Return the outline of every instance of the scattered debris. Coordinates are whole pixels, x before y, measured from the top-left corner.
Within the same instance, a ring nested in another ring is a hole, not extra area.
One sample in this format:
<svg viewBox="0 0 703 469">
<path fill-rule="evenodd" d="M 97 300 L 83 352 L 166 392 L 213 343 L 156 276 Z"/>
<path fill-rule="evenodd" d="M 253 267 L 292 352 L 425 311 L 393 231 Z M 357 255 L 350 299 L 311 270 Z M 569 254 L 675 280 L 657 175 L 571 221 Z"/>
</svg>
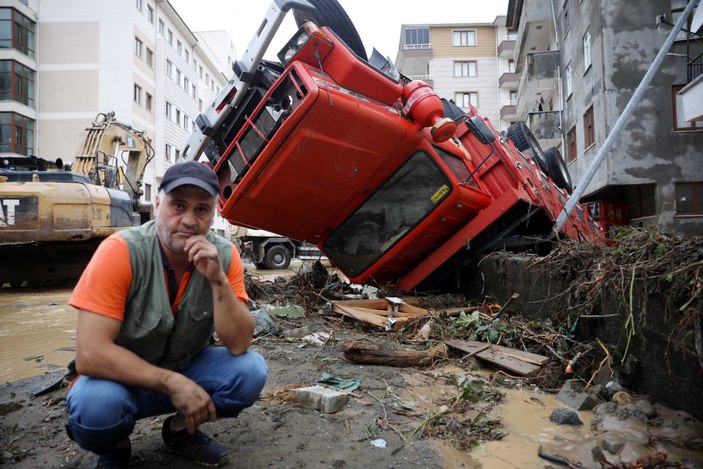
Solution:
<svg viewBox="0 0 703 469">
<path fill-rule="evenodd" d="M 255 321 L 254 337 L 259 337 L 279 334 L 278 333 L 279 329 L 275 321 L 271 318 L 266 309 L 261 308 L 256 310 L 250 311 Z"/>
<path fill-rule="evenodd" d="M 433 365 L 438 359 L 446 358 L 447 354 L 447 348 L 445 344 L 441 344 L 426 350 L 401 350 L 393 349 L 391 344 L 385 343 L 381 345 L 375 345 L 370 343 L 349 339 L 340 344 L 346 359 L 353 362 L 367 364 L 373 364 L 390 366 L 411 367 L 416 366 L 420 367 Z"/>
<path fill-rule="evenodd" d="M 45 375 L 44 379 L 40 382 L 36 384 L 31 387 L 31 394 L 36 397 L 52 391 L 54 391 L 60 388 L 64 382 L 64 372 L 63 371 L 59 372 L 56 372 Z"/>
<path fill-rule="evenodd" d="M 387 443 L 386 440 L 382 439 L 378 438 L 380 439 L 375 439 L 370 441 L 370 443 L 373 447 L 378 448 L 385 448 L 387 447 Z"/>
<path fill-rule="evenodd" d="M 349 394 L 317 385 L 316 386 L 296 389 L 296 399 L 298 403 L 321 411 L 325 413 L 334 413 L 340 411 L 347 403 L 349 398 Z"/>
<path fill-rule="evenodd" d="M 583 386 L 579 382 L 572 380 L 568 380 L 562 387 L 556 397 L 557 400 L 567 405 L 577 411 L 593 409 L 599 402 L 589 391 L 584 390 Z"/>
<path fill-rule="evenodd" d="M 388 297 L 384 299 L 370 300 L 361 300 L 339 301 L 332 303 L 332 310 L 348 317 L 376 326 L 383 328 L 387 331 L 397 331 L 404 325 L 413 320 L 427 316 L 430 313 L 425 309 L 410 305 L 402 299 L 394 297 Z"/>
<path fill-rule="evenodd" d="M 296 305 L 290 305 L 283 307 L 273 307 L 268 309 L 268 313 L 272 316 L 276 317 L 293 318 L 305 318 L 305 311 L 302 306 Z"/>
<path fill-rule="evenodd" d="M 315 383 L 323 385 L 324 384 L 330 386 L 334 389 L 347 392 L 351 392 L 359 388 L 361 384 L 361 381 L 356 379 L 344 379 L 340 377 L 331 375 L 327 372 L 323 372 Z"/>
<path fill-rule="evenodd" d="M 451 347 L 467 352 L 471 356 L 475 356 L 494 365 L 522 376 L 527 376 L 532 375 L 539 371 L 544 364 L 549 361 L 548 357 L 507 347 L 474 341 L 468 341 L 450 340 L 445 343 Z"/>
</svg>

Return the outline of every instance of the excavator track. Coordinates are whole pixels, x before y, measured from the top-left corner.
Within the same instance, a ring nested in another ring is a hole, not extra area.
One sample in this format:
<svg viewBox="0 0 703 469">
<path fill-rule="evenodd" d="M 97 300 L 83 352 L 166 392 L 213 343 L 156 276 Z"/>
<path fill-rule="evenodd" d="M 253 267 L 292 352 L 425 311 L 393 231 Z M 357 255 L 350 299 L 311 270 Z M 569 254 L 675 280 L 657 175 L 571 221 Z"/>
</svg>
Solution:
<svg viewBox="0 0 703 469">
<path fill-rule="evenodd" d="M 102 238 L 96 238 L 83 241 L 67 242 L 47 242 L 9 243 L 0 245 L 0 257 L 3 261 L 0 265 L 0 286 L 11 288 L 74 284 L 81 274 Z"/>
</svg>

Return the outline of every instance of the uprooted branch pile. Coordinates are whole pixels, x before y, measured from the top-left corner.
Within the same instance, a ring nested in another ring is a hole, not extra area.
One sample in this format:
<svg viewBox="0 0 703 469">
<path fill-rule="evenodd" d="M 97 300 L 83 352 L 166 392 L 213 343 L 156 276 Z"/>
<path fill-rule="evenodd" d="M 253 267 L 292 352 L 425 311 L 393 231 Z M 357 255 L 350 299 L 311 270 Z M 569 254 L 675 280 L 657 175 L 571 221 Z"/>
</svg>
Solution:
<svg viewBox="0 0 703 469">
<path fill-rule="evenodd" d="M 533 267 L 545 273 L 555 274 L 567 280 L 568 287 L 561 297 L 565 297 L 569 313 L 577 312 L 577 316 L 595 313 L 616 314 L 624 311 L 628 316 L 626 328 L 634 335 L 634 328 L 640 326 L 653 314 L 662 315 L 661 322 L 671 325 L 668 339 L 682 349 L 695 351 L 703 368 L 703 334 L 700 329 L 703 322 L 703 299 L 701 295 L 701 283 L 703 279 L 703 237 L 684 238 L 666 233 L 655 227 L 640 229 L 626 229 L 609 245 L 581 244 L 569 241 L 562 242 L 547 256 L 535 262 Z"/>
</svg>

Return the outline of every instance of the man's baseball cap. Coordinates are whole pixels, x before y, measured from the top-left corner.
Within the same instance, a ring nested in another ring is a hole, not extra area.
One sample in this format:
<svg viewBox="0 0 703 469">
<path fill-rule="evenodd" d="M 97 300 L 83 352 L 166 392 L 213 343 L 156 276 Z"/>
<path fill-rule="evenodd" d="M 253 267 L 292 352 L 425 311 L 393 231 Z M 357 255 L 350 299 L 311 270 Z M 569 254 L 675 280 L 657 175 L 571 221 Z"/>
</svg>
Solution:
<svg viewBox="0 0 703 469">
<path fill-rule="evenodd" d="M 204 190 L 214 197 L 218 196 L 219 190 L 219 183 L 217 175 L 211 168 L 204 164 L 194 161 L 188 161 L 172 165 L 165 173 L 162 179 L 159 189 L 168 194 L 176 188 L 186 185 L 191 185 L 196 186 Z"/>
</svg>

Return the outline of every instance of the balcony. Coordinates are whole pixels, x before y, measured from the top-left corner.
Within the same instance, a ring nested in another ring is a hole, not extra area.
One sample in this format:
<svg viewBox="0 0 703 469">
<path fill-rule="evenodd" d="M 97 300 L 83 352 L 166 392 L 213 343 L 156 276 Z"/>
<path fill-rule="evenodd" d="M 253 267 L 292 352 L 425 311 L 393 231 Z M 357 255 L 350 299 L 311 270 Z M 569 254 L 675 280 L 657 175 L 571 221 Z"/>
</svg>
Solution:
<svg viewBox="0 0 703 469">
<path fill-rule="evenodd" d="M 502 74 L 499 78 L 499 87 L 503 89 L 516 89 L 519 83 L 519 75 L 513 70 L 509 69 Z"/>
<path fill-rule="evenodd" d="M 560 111 L 538 111 L 528 113 L 528 126 L 532 132 L 539 141 L 544 150 L 561 142 L 562 137 L 560 129 Z"/>
<path fill-rule="evenodd" d="M 398 52 L 395 63 L 398 69 L 406 76 L 413 75 L 423 75 L 427 74 L 429 62 L 433 55 L 433 52 L 430 44 L 404 44 Z"/>
<path fill-rule="evenodd" d="M 520 119 L 519 115 L 517 113 L 517 105 L 515 101 L 510 101 L 503 104 L 500 110 L 500 118 L 503 120 L 512 121 L 516 121 Z"/>
<path fill-rule="evenodd" d="M 518 104 L 518 113 L 524 116 L 529 112 L 534 111 L 534 103 L 542 97 L 547 101 L 548 97 L 552 97 L 554 102 L 559 102 L 558 89 L 560 51 L 551 51 L 547 52 L 537 52 L 528 54 L 526 60 L 523 78 L 519 83 L 518 94 L 521 98 Z"/>
<path fill-rule="evenodd" d="M 498 47 L 498 56 L 502 58 L 504 57 L 508 58 L 513 56 L 515 51 L 516 41 L 517 40 L 511 39 L 506 38 L 501 41 Z"/>
</svg>

